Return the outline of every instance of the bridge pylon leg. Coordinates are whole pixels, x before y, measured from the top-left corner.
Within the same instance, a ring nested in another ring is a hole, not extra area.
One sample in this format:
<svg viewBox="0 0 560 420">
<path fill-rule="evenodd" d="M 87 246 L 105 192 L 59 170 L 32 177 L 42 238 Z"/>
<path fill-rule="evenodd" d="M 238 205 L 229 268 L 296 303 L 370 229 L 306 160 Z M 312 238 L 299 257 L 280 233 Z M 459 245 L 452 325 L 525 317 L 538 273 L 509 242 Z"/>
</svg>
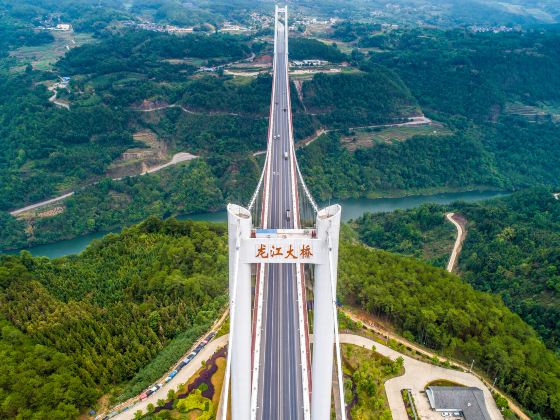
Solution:
<svg viewBox="0 0 560 420">
<path fill-rule="evenodd" d="M 252 222 L 250 211 L 240 206 L 231 204 L 227 206 L 228 216 L 229 271 L 230 311 L 232 307 L 235 315 L 230 312 L 230 344 L 228 349 L 231 353 L 231 412 L 233 420 L 246 420 L 250 418 L 251 374 L 251 264 L 242 262 L 236 253 L 240 252 L 239 244 L 241 240 L 249 238 L 251 234 Z M 232 341 L 232 331 L 234 331 L 234 336 Z M 235 326 L 231 324 L 233 318 Z"/>
<path fill-rule="evenodd" d="M 334 205 L 318 211 L 316 220 L 317 238 L 328 242 L 331 249 L 332 261 L 332 272 L 328 259 L 321 264 L 315 265 L 314 294 L 314 314 L 312 368 L 312 389 L 311 416 L 312 420 L 327 420 L 331 418 L 331 406 L 333 353 L 335 341 L 335 321 L 333 311 L 333 300 L 337 297 L 332 295 L 331 275 L 334 275 L 334 282 L 336 290 L 339 233 L 341 214 L 341 209 L 339 205 Z"/>
</svg>

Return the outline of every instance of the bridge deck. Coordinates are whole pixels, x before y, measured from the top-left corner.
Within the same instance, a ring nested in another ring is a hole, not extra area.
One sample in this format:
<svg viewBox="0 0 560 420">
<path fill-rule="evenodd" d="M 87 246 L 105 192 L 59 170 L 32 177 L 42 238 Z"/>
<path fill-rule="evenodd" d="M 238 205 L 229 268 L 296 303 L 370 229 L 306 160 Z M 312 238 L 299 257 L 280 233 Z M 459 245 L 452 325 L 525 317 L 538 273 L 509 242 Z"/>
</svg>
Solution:
<svg viewBox="0 0 560 420">
<path fill-rule="evenodd" d="M 304 400 L 302 378 L 302 366 L 297 281 L 298 271 L 295 264 L 272 264 L 264 266 L 263 303 L 259 381 L 259 392 L 257 404 L 257 417 L 263 419 L 297 419 L 304 418 L 303 412 Z M 291 229 L 298 228 L 297 182 L 295 167 L 289 96 L 288 64 L 286 52 L 287 46 L 286 26 L 280 22 L 275 25 L 274 79 L 271 106 L 270 136 L 265 187 L 265 199 L 263 203 L 263 228 Z"/>
</svg>

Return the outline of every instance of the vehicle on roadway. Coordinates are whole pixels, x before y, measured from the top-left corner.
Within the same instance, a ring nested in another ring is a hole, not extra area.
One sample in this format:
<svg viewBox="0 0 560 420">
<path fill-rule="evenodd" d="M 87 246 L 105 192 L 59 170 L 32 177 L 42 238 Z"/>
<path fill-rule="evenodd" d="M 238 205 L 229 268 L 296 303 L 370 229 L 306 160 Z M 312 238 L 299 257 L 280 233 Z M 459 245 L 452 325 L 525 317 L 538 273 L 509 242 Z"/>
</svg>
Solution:
<svg viewBox="0 0 560 420">
<path fill-rule="evenodd" d="M 288 153 L 286 150 L 284 153 L 284 159 L 287 160 L 288 158 Z"/>
<path fill-rule="evenodd" d="M 286 216 L 287 222 L 290 222 L 291 218 L 291 212 L 288 208 L 286 211 Z"/>
</svg>

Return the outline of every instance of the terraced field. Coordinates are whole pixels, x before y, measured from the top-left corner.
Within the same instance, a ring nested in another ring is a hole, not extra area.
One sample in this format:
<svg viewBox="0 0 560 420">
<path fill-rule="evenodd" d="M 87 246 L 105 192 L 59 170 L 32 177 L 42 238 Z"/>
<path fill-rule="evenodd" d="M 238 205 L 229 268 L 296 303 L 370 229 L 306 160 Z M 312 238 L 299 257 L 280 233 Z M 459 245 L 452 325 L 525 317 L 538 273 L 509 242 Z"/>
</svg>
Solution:
<svg viewBox="0 0 560 420">
<path fill-rule="evenodd" d="M 538 106 L 533 106 L 520 103 L 508 103 L 505 108 L 504 113 L 508 115 L 515 115 L 524 117 L 532 121 L 537 121 L 540 119 L 547 119 L 549 118 L 553 121 L 560 121 L 560 104 L 544 103 L 539 103 Z"/>
<path fill-rule="evenodd" d="M 372 147 L 378 144 L 400 142 L 405 141 L 414 136 L 440 136 L 452 134 L 449 129 L 441 125 L 427 125 L 408 126 L 375 128 L 366 128 L 353 130 L 350 135 L 341 137 L 341 141 L 345 148 L 351 151 L 361 148 L 365 148 Z"/>
<path fill-rule="evenodd" d="M 52 34 L 55 39 L 52 43 L 36 46 L 27 46 L 18 48 L 9 54 L 23 65 L 15 69 L 23 69 L 24 65 L 31 64 L 35 69 L 42 70 L 52 70 L 52 66 L 68 51 L 73 48 L 81 46 L 87 43 L 93 42 L 93 38 L 90 34 L 69 32 L 59 32 L 53 31 Z"/>
</svg>

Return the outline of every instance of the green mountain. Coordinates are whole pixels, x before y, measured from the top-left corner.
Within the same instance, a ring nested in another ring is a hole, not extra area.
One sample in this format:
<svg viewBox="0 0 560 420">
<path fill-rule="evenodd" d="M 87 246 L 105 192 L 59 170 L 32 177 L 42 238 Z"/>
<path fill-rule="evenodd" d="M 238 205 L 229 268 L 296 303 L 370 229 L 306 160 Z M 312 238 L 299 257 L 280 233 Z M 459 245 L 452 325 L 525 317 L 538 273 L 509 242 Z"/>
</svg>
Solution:
<svg viewBox="0 0 560 420">
<path fill-rule="evenodd" d="M 0 353 L 2 357 L 0 389 L 0 416 L 10 417 L 48 414 L 50 418 L 67 418 L 92 405 L 101 394 L 111 392 L 120 398 L 131 397 L 161 376 L 215 320 L 226 302 L 227 254 L 225 226 L 151 218 L 141 224 L 94 242 L 82 254 L 58 259 L 34 258 L 27 254 L 0 257 Z M 475 358 L 475 365 L 488 375 L 498 376 L 498 384 L 528 408 L 550 418 L 557 417 L 560 361 L 542 342 L 533 330 L 492 295 L 475 291 L 457 277 L 420 261 L 368 248 L 346 236 L 340 250 L 339 299 L 385 319 L 404 335 L 438 351 L 468 362 Z"/>
<path fill-rule="evenodd" d="M 557 351 L 560 340 L 559 320 L 560 316 L 559 258 L 560 242 L 560 202 L 552 196 L 553 189 L 531 189 L 515 193 L 507 197 L 476 203 L 455 203 L 448 206 L 428 205 L 415 209 L 383 214 L 367 214 L 356 220 L 353 224 L 361 240 L 371 246 L 406 255 L 422 258 L 442 267 L 446 265 L 456 233 L 455 228 L 444 216 L 446 212 L 455 212 L 465 218 L 467 234 L 458 262 L 458 270 L 462 278 L 476 289 L 499 295 L 507 306 L 518 314 L 538 332 L 550 348 Z"/>
</svg>

